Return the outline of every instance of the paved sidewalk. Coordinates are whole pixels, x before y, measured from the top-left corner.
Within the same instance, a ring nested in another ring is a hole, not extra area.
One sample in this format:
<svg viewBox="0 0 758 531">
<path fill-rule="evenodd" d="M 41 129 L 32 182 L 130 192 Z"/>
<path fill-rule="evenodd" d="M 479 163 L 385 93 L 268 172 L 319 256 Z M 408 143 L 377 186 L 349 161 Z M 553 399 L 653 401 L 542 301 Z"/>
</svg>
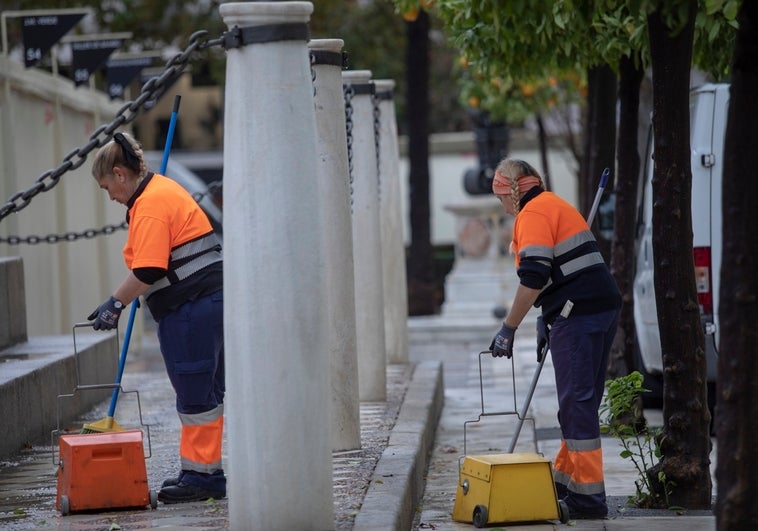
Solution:
<svg viewBox="0 0 758 531">
<path fill-rule="evenodd" d="M 433 529 L 439 531 L 473 529 L 472 525 L 452 521 L 452 511 L 455 500 L 460 458 L 465 455 L 507 453 L 518 419 L 515 415 L 483 417 L 476 423 L 482 408 L 482 395 L 485 413 L 520 410 L 537 366 L 534 315 L 531 311 L 516 335 L 514 362 L 487 354 L 481 355 L 483 392 L 480 396 L 479 351 L 487 346 L 497 327 L 484 334 L 481 341 L 472 340 L 458 344 L 432 342 L 426 345 L 416 345 L 412 350 L 413 361 L 435 359 L 444 362 L 445 402 L 425 483 L 426 490 L 412 529 Z M 552 529 L 607 530 L 674 530 L 703 531 L 716 529 L 715 518 L 711 511 L 690 511 L 640 510 L 627 504 L 628 497 L 634 494 L 637 472 L 630 461 L 620 457 L 621 444 L 613 438 L 603 437 L 603 448 L 605 477 L 610 513 L 606 520 L 572 520 L 565 524 L 558 522 L 539 522 L 520 525 L 508 524 L 507 529 L 536 531 Z M 534 421 L 524 423 L 515 452 L 537 452 L 552 460 L 556 454 L 561 439 L 556 416 L 557 404 L 553 366 L 549 357 L 540 375 L 529 413 Z M 652 426 L 662 426 L 661 410 L 648 410 L 644 413 Z M 715 493 L 715 462 L 711 467 Z M 464 451 L 464 423 L 470 421 L 466 429 Z M 715 438 L 712 459 L 716 457 Z M 502 523 L 493 527 L 507 527 Z"/>
<path fill-rule="evenodd" d="M 425 464 L 442 402 L 441 367 L 439 363 L 389 365 L 387 372 L 387 402 L 365 402 L 361 404 L 361 450 L 334 452 L 333 459 L 335 530 L 353 529 L 376 470 L 389 470 L 409 479 L 408 470 L 415 469 L 418 462 Z M 204 502 L 169 505 L 159 503 L 157 509 L 102 511 L 61 516 L 54 506 L 57 490 L 52 446 L 34 446 L 14 459 L 0 463 L 0 530 L 34 529 L 78 531 L 164 529 L 229 529 L 227 499 Z M 153 333 L 147 330 L 143 339 L 143 349 L 129 356 L 122 383 L 124 390 L 138 389 L 143 422 L 150 426 L 150 447 L 145 447 L 149 489 L 157 490 L 164 479 L 175 475 L 180 467 L 177 453 L 180 426 L 174 407 L 174 397 Z M 426 452 L 404 453 L 404 458 L 393 462 L 382 457 L 392 438 L 402 435 L 394 430 L 428 433 L 428 441 L 422 444 L 418 437 L 401 437 L 401 443 L 418 449 L 426 444 Z M 124 427 L 139 425 L 139 407 L 134 393 L 121 393 L 115 418 Z M 382 505 L 382 519 L 390 515 L 410 521 L 413 513 L 396 503 L 394 508 L 386 506 L 381 495 L 377 501 Z M 77 430 L 83 423 L 106 417 L 108 401 L 72 425 Z M 407 396 L 413 414 L 399 412 Z M 227 474 L 234 473 L 225 450 L 223 457 Z M 420 482 L 424 470 L 419 469 L 413 472 Z M 424 410 L 434 418 L 424 418 L 418 414 Z M 55 407 L 55 404 L 40 404 L 40 407 Z M 418 427 L 413 417 L 425 424 Z M 420 500 L 420 490 L 415 497 Z"/>
<path fill-rule="evenodd" d="M 411 364 L 389 366 L 387 402 L 361 404 L 362 449 L 333 454 L 335 529 L 378 530 L 407 529 L 464 530 L 473 526 L 451 521 L 458 477 L 458 461 L 463 454 L 506 453 L 515 425 L 514 416 L 489 417 L 468 427 L 464 451 L 463 422 L 476 420 L 481 408 L 478 352 L 487 346 L 497 323 L 439 318 L 411 318 L 410 325 Z M 227 500 L 166 506 L 160 503 L 157 510 L 119 511 L 61 516 L 55 509 L 56 482 L 51 447 L 32 447 L 13 460 L 0 463 L 0 529 L 68 530 L 72 531 L 166 529 L 229 529 Z M 130 357 L 124 377 L 124 389 L 139 389 L 144 421 L 150 425 L 151 455 L 147 462 L 149 486 L 155 489 L 179 468 L 177 453 L 179 425 L 174 409 L 172 393 L 153 336 L 146 332 L 142 351 Z M 626 505 L 626 498 L 633 493 L 636 472 L 628 461 L 619 457 L 619 442 L 606 438 L 603 442 L 607 488 L 611 512 L 609 519 L 596 521 L 546 522 L 507 528 L 536 531 L 550 529 L 625 529 L 706 531 L 715 529 L 715 519 L 710 511 L 669 512 L 634 509 Z M 482 355 L 484 408 L 487 412 L 519 408 L 536 368 L 534 324 L 532 313 L 517 333 L 513 366 L 509 361 Z M 549 359 L 538 382 L 530 413 L 535 423 L 525 423 L 516 451 L 540 452 L 552 460 L 559 444 L 553 369 Z M 119 402 L 116 419 L 127 425 L 135 421 L 136 401 L 125 395 Z M 87 416 L 87 421 L 105 417 L 106 402 Z M 648 421 L 660 426 L 660 412 L 647 411 Z"/>
</svg>

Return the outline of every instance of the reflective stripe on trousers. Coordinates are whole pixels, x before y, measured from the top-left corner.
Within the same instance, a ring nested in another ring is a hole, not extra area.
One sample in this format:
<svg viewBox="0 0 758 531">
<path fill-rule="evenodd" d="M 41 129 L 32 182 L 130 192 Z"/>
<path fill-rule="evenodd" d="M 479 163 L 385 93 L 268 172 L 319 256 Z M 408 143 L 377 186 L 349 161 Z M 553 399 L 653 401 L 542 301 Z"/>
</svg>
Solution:
<svg viewBox="0 0 758 531">
<path fill-rule="evenodd" d="M 213 410 L 203 413 L 191 415 L 185 414 L 179 414 L 182 424 L 180 443 L 180 453 L 182 470 L 189 470 L 206 474 L 211 474 L 222 468 L 223 404 Z"/>
<path fill-rule="evenodd" d="M 609 353 L 617 327 L 618 311 L 614 310 L 592 315 L 570 315 L 567 319 L 559 316 L 553 324 L 550 334 L 550 348 L 555 371 L 559 408 L 558 418 L 562 434 L 561 446 L 554 463 L 554 477 L 559 498 L 564 498 L 571 507 L 584 512 L 601 512 L 607 510 L 604 484 L 602 454 L 599 427 L 599 408 L 603 394 Z"/>
</svg>

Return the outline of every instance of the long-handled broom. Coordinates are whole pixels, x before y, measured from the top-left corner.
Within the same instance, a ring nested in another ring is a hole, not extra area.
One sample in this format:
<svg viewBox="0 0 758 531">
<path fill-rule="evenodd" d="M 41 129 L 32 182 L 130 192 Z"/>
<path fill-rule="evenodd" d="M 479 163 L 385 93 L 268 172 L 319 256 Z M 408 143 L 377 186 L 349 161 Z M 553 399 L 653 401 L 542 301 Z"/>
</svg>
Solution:
<svg viewBox="0 0 758 531">
<path fill-rule="evenodd" d="M 133 326 L 137 308 L 139 307 L 139 299 L 137 298 L 132 302 L 128 322 L 120 355 L 118 369 L 107 416 L 96 422 L 84 424 L 80 434 L 105 433 L 125 430 L 114 419 L 115 410 L 121 386 L 121 381 L 123 374 Z M 181 97 L 177 94 L 175 99 L 161 165 L 160 173 L 165 175 L 177 118 L 179 105 Z"/>
</svg>

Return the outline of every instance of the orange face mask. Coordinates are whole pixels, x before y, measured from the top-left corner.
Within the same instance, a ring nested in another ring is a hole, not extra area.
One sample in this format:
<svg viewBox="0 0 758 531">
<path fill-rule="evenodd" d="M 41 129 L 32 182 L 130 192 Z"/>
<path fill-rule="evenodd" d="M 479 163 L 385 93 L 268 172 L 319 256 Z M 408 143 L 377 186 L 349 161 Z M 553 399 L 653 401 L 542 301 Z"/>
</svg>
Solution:
<svg viewBox="0 0 758 531">
<path fill-rule="evenodd" d="M 495 172 L 492 187 L 493 193 L 497 195 L 510 195 L 512 191 L 510 180 L 499 172 Z M 531 188 L 535 185 L 540 185 L 541 182 L 539 178 L 531 175 L 526 175 L 518 178 L 517 180 L 519 188 L 519 192 L 522 194 Z"/>
</svg>

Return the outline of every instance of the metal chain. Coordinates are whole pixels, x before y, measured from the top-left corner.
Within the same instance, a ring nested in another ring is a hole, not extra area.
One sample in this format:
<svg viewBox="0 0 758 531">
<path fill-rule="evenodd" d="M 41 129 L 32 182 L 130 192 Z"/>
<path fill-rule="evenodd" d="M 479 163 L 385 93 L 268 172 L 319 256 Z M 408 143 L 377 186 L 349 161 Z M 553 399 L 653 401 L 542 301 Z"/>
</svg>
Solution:
<svg viewBox="0 0 758 531">
<path fill-rule="evenodd" d="M 310 61 L 310 67 L 311 77 L 313 88 L 313 93 L 314 99 L 317 95 L 316 86 L 316 68 L 315 70 L 316 55 L 312 52 L 309 53 Z"/>
<path fill-rule="evenodd" d="M 185 70 L 189 62 L 191 54 L 195 51 L 218 45 L 223 45 L 223 38 L 207 41 L 201 40 L 208 32 L 204 30 L 191 34 L 187 48 L 170 59 L 161 75 L 150 79 L 143 86 L 140 94 L 136 99 L 126 103 L 120 108 L 112 122 L 100 126 L 90 137 L 87 143 L 69 152 L 58 167 L 45 172 L 37 178 L 34 185 L 28 189 L 17 192 L 10 197 L 4 205 L 0 206 L 0 222 L 6 217 L 12 213 L 18 212 L 30 204 L 31 200 L 40 193 L 49 191 L 57 185 L 62 175 L 83 165 L 89 153 L 94 149 L 102 146 L 109 141 L 116 130 L 120 127 L 131 122 L 135 119 L 143 105 L 150 100 L 157 100 L 167 89 L 173 79 Z"/>
<path fill-rule="evenodd" d="M 373 111 L 373 117 L 375 148 L 377 179 L 377 196 L 379 204 L 381 204 L 382 197 L 381 196 L 381 184 L 382 180 L 380 158 L 380 151 L 381 143 L 380 139 L 381 133 L 381 110 L 379 105 L 380 99 L 374 92 L 371 96 Z"/>
<path fill-rule="evenodd" d="M 81 239 L 90 239 L 100 235 L 109 235 L 119 230 L 128 230 L 128 224 L 124 222 L 119 225 L 110 224 L 98 229 L 88 229 L 81 232 L 76 232 L 72 231 L 61 234 L 49 234 L 45 236 L 32 235 L 24 237 L 18 236 L 0 237 L 0 243 L 4 243 L 10 245 L 17 245 L 24 244 L 35 245 L 41 243 L 53 244 L 63 242 L 72 242 Z M 191 195 L 198 203 L 206 196 L 210 194 L 214 194 L 217 190 L 221 189 L 223 184 L 221 180 L 217 180 L 208 184 L 208 189 L 203 192 L 197 192 Z"/>
<path fill-rule="evenodd" d="M 98 229 L 90 229 L 80 232 L 67 232 L 63 234 L 49 234 L 45 236 L 38 236 L 34 235 L 25 237 L 13 236 L 6 238 L 0 237 L 0 243 L 5 243 L 11 245 L 27 244 L 34 245 L 41 243 L 45 243 L 52 244 L 62 242 L 72 242 L 81 239 L 91 239 L 100 235 L 108 235 L 120 230 L 125 230 L 129 227 L 125 221 L 119 225 L 110 224 Z"/>
<path fill-rule="evenodd" d="M 343 92 L 345 103 L 346 132 L 347 136 L 347 145 L 348 165 L 349 181 L 350 203 L 352 214 L 354 201 L 353 197 L 354 193 L 354 173 L 353 150 L 353 124 L 352 117 L 353 113 L 352 100 L 355 93 L 353 86 L 348 84 L 343 86 Z"/>
<path fill-rule="evenodd" d="M 198 203 L 206 196 L 210 194 L 213 195 L 222 188 L 223 184 L 222 180 L 216 180 L 208 184 L 208 189 L 203 192 L 197 192 L 191 195 Z"/>
</svg>

